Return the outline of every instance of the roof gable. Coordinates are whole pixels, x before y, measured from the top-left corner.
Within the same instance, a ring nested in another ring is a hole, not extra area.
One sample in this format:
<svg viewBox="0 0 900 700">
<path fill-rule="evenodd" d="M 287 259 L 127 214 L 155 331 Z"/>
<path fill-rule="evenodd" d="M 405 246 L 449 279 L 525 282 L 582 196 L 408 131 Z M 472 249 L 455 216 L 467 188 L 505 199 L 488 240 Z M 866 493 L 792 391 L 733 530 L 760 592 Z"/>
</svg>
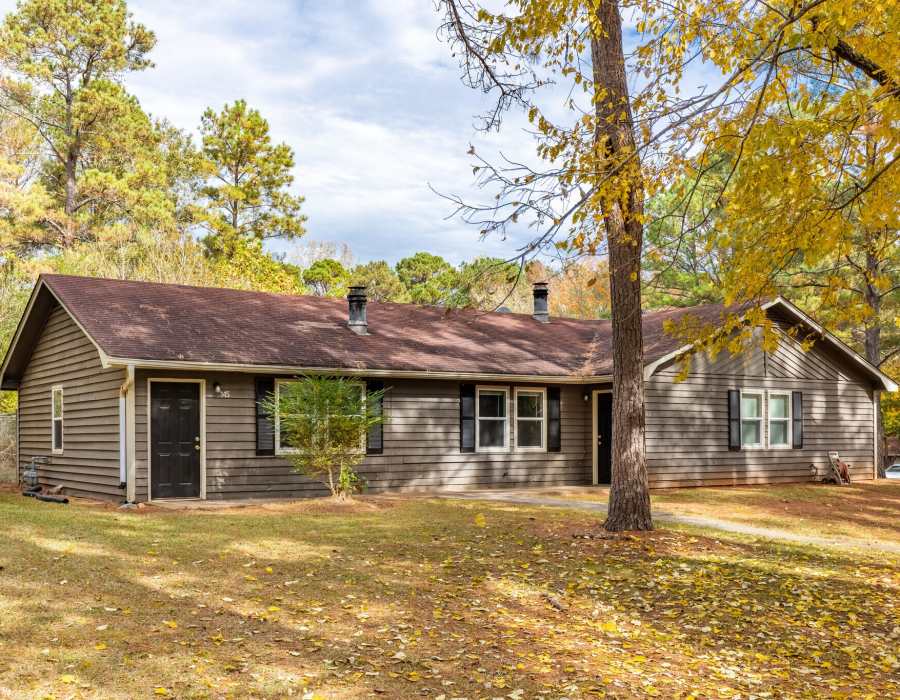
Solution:
<svg viewBox="0 0 900 700">
<path fill-rule="evenodd" d="M 0 368 L 0 390 L 15 390 L 32 356 L 34 349 L 53 310 L 60 306 L 73 318 L 81 331 L 95 347 L 100 355 L 101 363 L 105 361 L 103 351 L 92 337 L 58 298 L 45 282 L 42 275 L 33 289 L 25 310 L 20 319 Z"/>
<path fill-rule="evenodd" d="M 794 304 L 781 296 L 763 305 L 763 308 L 770 312 L 775 311 L 796 323 L 805 326 L 813 331 L 839 357 L 848 362 L 854 373 L 860 373 L 876 380 L 885 391 L 894 392 L 898 390 L 898 385 L 892 378 L 885 374 L 838 338 L 828 331 Z"/>
<path fill-rule="evenodd" d="M 817 379 L 837 381 L 839 377 L 861 379 L 872 382 L 880 388 L 890 392 L 897 391 L 898 387 L 896 382 L 821 326 L 792 303 L 780 296 L 770 301 L 764 303 L 760 306 L 780 327 L 782 337 L 779 352 L 784 353 L 792 349 L 800 353 L 800 346 L 792 347 L 796 344 L 785 332 L 785 325 L 803 327 L 810 336 L 815 338 L 817 350 L 828 352 L 834 367 L 843 367 L 846 371 L 838 370 L 827 376 L 818 376 Z M 686 344 L 655 360 L 648 360 L 645 370 L 645 378 L 670 365 L 694 350 L 695 344 Z M 804 354 L 799 360 L 800 365 L 813 361 L 819 370 L 828 374 L 822 364 L 822 358 L 813 358 L 808 354 Z M 735 363 L 744 363 L 748 361 L 748 357 L 731 358 Z M 718 364 L 722 364 L 721 357 Z"/>
</svg>

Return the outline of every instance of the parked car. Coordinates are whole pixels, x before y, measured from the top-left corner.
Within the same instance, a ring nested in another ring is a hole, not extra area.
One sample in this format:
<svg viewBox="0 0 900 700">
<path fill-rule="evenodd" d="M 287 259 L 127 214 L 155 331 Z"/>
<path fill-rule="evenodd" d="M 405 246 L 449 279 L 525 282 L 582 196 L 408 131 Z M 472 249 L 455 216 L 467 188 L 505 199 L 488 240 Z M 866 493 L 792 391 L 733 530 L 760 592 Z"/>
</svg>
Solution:
<svg viewBox="0 0 900 700">
<path fill-rule="evenodd" d="M 900 462 L 896 462 L 885 469 L 885 474 L 886 478 L 891 479 L 895 479 L 900 480 Z"/>
</svg>

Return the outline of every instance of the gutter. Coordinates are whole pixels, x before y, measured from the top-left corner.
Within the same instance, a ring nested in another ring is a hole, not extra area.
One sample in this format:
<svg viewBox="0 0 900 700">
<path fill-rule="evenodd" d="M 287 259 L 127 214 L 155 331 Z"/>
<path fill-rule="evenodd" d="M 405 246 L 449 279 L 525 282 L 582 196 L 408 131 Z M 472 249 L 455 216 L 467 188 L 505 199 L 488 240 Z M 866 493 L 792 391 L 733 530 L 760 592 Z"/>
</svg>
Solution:
<svg viewBox="0 0 900 700">
<path fill-rule="evenodd" d="M 286 374 L 296 375 L 303 374 L 376 377 L 380 378 L 462 380 L 506 382 L 523 382 L 561 384 L 590 384 L 611 382 L 612 375 L 573 376 L 561 375 L 532 375 L 489 373 L 466 373 L 413 370 L 388 370 L 361 368 L 309 367 L 219 363 L 207 362 L 157 360 L 129 358 L 106 357 L 110 367 L 134 367 L 144 369 L 162 369 L 201 372 L 236 372 L 279 375 Z"/>
<path fill-rule="evenodd" d="M 119 407 L 120 478 L 120 487 L 126 491 L 126 503 L 133 503 L 135 499 L 136 486 L 135 481 L 135 420 L 135 367 L 133 363 L 125 366 L 126 374 L 126 381 L 120 386 Z"/>
</svg>

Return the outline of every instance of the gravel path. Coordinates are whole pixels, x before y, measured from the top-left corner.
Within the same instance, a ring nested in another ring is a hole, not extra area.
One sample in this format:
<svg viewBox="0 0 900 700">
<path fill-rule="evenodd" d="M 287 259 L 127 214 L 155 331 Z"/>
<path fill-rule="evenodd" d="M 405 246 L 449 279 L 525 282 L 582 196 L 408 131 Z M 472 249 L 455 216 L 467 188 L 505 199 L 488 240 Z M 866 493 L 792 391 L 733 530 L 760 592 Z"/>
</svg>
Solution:
<svg viewBox="0 0 900 700">
<path fill-rule="evenodd" d="M 794 543 L 836 548 L 864 550 L 900 554 L 900 545 L 889 542 L 843 538 L 832 538 L 799 534 L 779 529 L 753 526 L 715 518 L 679 515 L 654 508 L 653 515 L 654 521 L 663 523 L 667 522 L 720 530 L 727 532 Z M 589 511 L 605 514 L 608 506 L 604 503 L 531 495 L 527 491 L 509 490 L 485 490 L 477 491 L 443 492 L 435 495 L 439 497 L 460 499 L 492 501 L 528 505 Z"/>
</svg>

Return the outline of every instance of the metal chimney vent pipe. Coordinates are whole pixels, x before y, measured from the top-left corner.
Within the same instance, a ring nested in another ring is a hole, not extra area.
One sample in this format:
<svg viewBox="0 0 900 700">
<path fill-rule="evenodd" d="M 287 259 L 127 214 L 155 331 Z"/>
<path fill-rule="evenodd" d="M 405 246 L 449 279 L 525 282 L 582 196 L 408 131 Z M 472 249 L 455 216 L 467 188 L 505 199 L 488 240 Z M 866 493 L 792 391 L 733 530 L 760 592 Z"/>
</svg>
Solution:
<svg viewBox="0 0 900 700">
<path fill-rule="evenodd" d="M 549 323 L 550 319 L 549 316 L 548 301 L 549 285 L 545 282 L 538 282 L 533 284 L 533 318 L 542 323 Z"/>
<path fill-rule="evenodd" d="M 349 314 L 348 325 L 351 330 L 360 335 L 367 335 L 367 318 L 366 307 L 367 303 L 366 286 L 351 286 L 347 296 L 349 308 Z"/>
</svg>

